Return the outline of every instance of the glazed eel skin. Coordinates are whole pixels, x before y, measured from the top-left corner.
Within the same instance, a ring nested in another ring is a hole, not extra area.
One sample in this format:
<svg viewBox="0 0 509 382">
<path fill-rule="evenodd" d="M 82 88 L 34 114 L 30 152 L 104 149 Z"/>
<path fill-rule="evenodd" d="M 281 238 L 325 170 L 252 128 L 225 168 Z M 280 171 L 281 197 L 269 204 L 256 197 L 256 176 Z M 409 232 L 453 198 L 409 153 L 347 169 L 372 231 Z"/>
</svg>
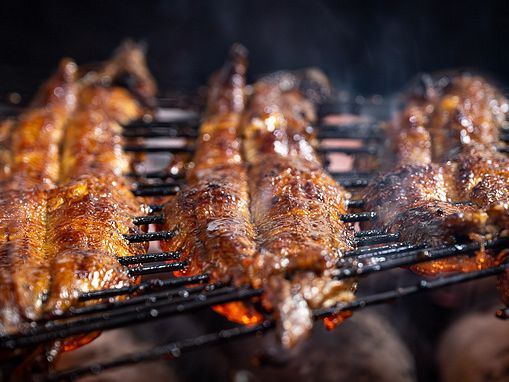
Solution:
<svg viewBox="0 0 509 382">
<path fill-rule="evenodd" d="M 346 212 L 345 201 L 349 196 L 324 170 L 315 149 L 313 134 L 308 130 L 313 118 L 312 107 L 297 91 L 282 92 L 278 87 L 268 83 L 261 82 L 256 85 L 243 121 L 244 147 L 245 158 L 249 166 L 249 186 L 251 197 L 251 216 L 257 231 L 256 239 L 258 250 L 250 268 L 251 283 L 257 287 L 263 286 L 267 292 L 265 304 L 275 311 L 282 344 L 286 347 L 292 347 L 307 335 L 312 326 L 312 309 L 322 308 L 353 299 L 354 281 L 337 281 L 333 279 L 335 267 L 343 252 L 352 248 L 353 230 L 352 226 L 341 221 L 340 215 Z M 332 317 L 328 322 L 331 327 L 335 321 Z"/>
<path fill-rule="evenodd" d="M 185 274 L 208 273 L 213 282 L 231 282 L 235 285 L 251 284 L 256 287 L 263 287 L 266 292 L 262 299 L 266 308 L 275 312 L 282 344 L 286 347 L 292 347 L 306 335 L 312 326 L 311 309 L 330 306 L 340 301 L 347 301 L 353 298 L 354 283 L 333 280 L 333 270 L 343 251 L 351 248 L 353 230 L 351 226 L 340 221 L 340 214 L 345 213 L 345 201 L 348 195 L 325 172 L 316 153 L 314 136 L 309 132 L 308 125 L 314 117 L 313 107 L 296 91 L 283 92 L 274 84 L 263 82 L 256 85 L 248 107 L 242 115 L 245 60 L 233 48 L 232 55 L 233 64 L 227 64 L 212 80 L 210 88 L 207 115 L 200 129 L 194 166 L 187 176 L 188 184 L 164 209 L 165 223 L 161 229 L 178 231 L 176 237 L 160 244 L 164 250 L 182 250 L 182 259 L 191 260 Z M 230 319 L 247 324 L 257 323 L 262 318 L 249 305 L 236 303 L 215 308 Z M 331 318 L 330 326 L 337 322 Z"/>
<path fill-rule="evenodd" d="M 172 240 L 160 242 L 164 251 L 182 251 L 182 258 L 191 262 L 183 274 L 189 275 L 209 273 L 211 282 L 232 283 L 239 286 L 249 284 L 247 269 L 252 261 L 256 250 L 254 238 L 255 231 L 250 218 L 247 173 L 242 156 L 239 130 L 241 117 L 244 107 L 247 54 L 243 47 L 236 45 L 230 50 L 230 58 L 219 72 L 214 75 L 210 81 L 206 115 L 201 125 L 196 143 L 196 150 L 193 160 L 194 166 L 186 173 L 187 184 L 163 210 L 165 221 L 162 230 L 177 230 L 177 234 Z M 252 324 L 261 320 L 261 316 L 246 304 L 232 303 L 215 308 L 232 320 L 246 324 Z"/>
<path fill-rule="evenodd" d="M 390 232 L 400 232 L 400 241 L 433 246 L 458 243 L 469 239 L 481 242 L 508 234 L 509 198 L 509 161 L 506 156 L 480 145 L 471 145 L 442 165 L 435 164 L 402 166 L 375 179 L 365 191 L 365 196 L 368 201 L 366 208 L 378 213 L 378 219 L 373 223 L 372 227 Z M 415 271 L 422 274 L 431 275 L 450 272 L 467 272 L 492 266 L 500 260 L 493 251 L 481 250 L 472 257 L 460 256 L 422 263 L 410 267 Z"/>
<path fill-rule="evenodd" d="M 464 73 L 463 74 L 424 76 L 420 86 L 413 86 L 411 91 L 406 95 L 406 105 L 402 112 L 396 114 L 394 120 L 386 126 L 387 140 L 390 146 L 389 150 L 393 156 L 393 160 L 386 163 L 386 168 L 403 165 L 441 163 L 471 144 L 479 144 L 489 147 L 499 143 L 501 128 L 505 121 L 509 108 L 509 102 L 495 86 L 481 76 Z"/>
<path fill-rule="evenodd" d="M 122 125 L 143 116 L 143 109 L 127 90 L 117 87 L 88 86 L 80 91 L 76 111 L 70 119 L 66 128 L 62 144 L 62 149 L 59 179 L 61 183 L 86 175 L 107 175 L 112 174 L 120 177 L 131 169 L 135 158 L 123 150 L 123 146 L 126 142 L 122 135 Z"/>
<path fill-rule="evenodd" d="M 132 222 L 132 217 L 145 214 L 144 207 L 133 197 L 129 186 L 121 176 L 128 169 L 129 158 L 123 150 L 120 124 L 141 116 L 142 110 L 139 104 L 126 90 L 115 87 L 105 87 L 89 84 L 81 87 L 78 93 L 78 106 L 65 125 L 65 136 L 57 147 L 61 145 L 61 155 L 54 167 L 52 183 L 31 182 L 32 188 L 16 188 L 2 193 L 0 219 L 2 232 L 0 264 L 1 282 L 1 311 L 0 333 L 14 332 L 22 329 L 27 321 L 62 314 L 72 305 L 76 305 L 79 294 L 89 291 L 122 286 L 137 281 L 128 276 L 126 269 L 119 264 L 115 257 L 146 253 L 146 244 L 129 244 L 122 235 L 141 232 Z M 42 102 L 44 97 L 37 97 L 35 104 Z M 42 134 L 44 130 L 34 131 L 34 135 Z M 74 345 L 66 344 L 64 348 L 71 349 Z M 19 178 L 27 174 L 20 172 Z"/>
<path fill-rule="evenodd" d="M 60 166 L 59 147 L 66 124 L 76 105 L 77 90 L 76 77 L 77 67 L 75 63 L 68 59 L 64 59 L 53 77 L 42 87 L 31 106 L 17 120 L 3 122 L 0 140 L 0 190 L 21 190 L 36 187 L 53 188 L 58 183 Z"/>
<path fill-rule="evenodd" d="M 117 177 L 84 177 L 52 189 L 14 190 L 0 193 L 0 302 L 1 308 L 0 333 L 4 334 L 22 329 L 24 322 L 62 313 L 70 306 L 77 303 L 79 293 L 106 288 L 120 287 L 131 281 L 125 270 L 116 260 L 116 256 L 128 256 L 145 253 L 145 245 L 129 244 L 121 234 L 139 233 L 131 218 L 143 212 L 139 204 L 126 186 L 121 183 Z"/>
</svg>

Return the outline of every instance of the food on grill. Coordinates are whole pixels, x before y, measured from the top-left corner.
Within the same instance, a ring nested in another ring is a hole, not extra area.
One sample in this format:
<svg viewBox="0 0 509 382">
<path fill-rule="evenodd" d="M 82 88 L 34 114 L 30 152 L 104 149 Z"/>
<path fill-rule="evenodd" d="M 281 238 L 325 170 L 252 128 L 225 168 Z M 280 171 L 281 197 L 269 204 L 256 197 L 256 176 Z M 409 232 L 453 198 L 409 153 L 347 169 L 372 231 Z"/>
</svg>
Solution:
<svg viewBox="0 0 509 382">
<path fill-rule="evenodd" d="M 314 119 L 314 108 L 295 90 L 282 91 L 280 87 L 266 80 L 257 83 L 241 124 L 240 119 L 243 108 L 245 57 L 234 49 L 232 58 L 233 64 L 228 65 L 212 79 L 207 116 L 201 127 L 193 167 L 187 174 L 188 185 L 164 208 L 165 222 L 162 229 L 179 231 L 174 239 L 161 243 L 163 250 L 183 250 L 182 258 L 191 260 L 186 274 L 210 273 L 213 282 L 232 282 L 236 285 L 251 284 L 265 289 L 264 303 L 267 308 L 274 310 L 279 323 L 283 346 L 291 347 L 309 332 L 312 325 L 311 309 L 330 306 L 338 302 L 352 299 L 354 286 L 352 282 L 333 281 L 333 270 L 342 252 L 350 248 L 354 229 L 341 221 L 340 215 L 345 212 L 346 193 L 325 173 L 315 150 L 316 142 L 308 127 L 310 121 Z M 232 319 L 244 323 L 256 323 L 262 317 L 244 304 L 227 304 L 215 309 Z M 239 134 L 242 127 L 242 140 Z"/>
<path fill-rule="evenodd" d="M 2 139 L 0 159 L 3 161 L 0 165 L 0 189 L 5 190 L 23 190 L 37 186 L 41 186 L 49 188 L 54 186 L 58 180 L 59 174 L 59 147 L 66 123 L 76 104 L 77 87 L 75 81 L 77 66 L 71 61 L 65 58 L 60 64 L 58 71 L 42 88 L 36 97 L 32 106 L 15 121 L 3 125 L 7 131 Z"/>
<path fill-rule="evenodd" d="M 130 87 L 145 105 L 152 108 L 156 106 L 156 102 L 155 97 L 157 93 L 157 85 L 153 77 L 148 68 L 145 55 L 145 49 L 143 45 L 134 42 L 130 40 L 125 40 L 115 52 L 111 58 L 97 65 L 86 65 L 80 66 L 80 72 L 81 82 L 86 85 L 97 85 L 108 86 L 112 85 L 113 81 L 120 78 L 125 75 L 129 76 Z"/>
<path fill-rule="evenodd" d="M 113 174 L 119 176 L 130 171 L 132 164 L 133 158 L 123 151 L 124 140 L 122 136 L 122 128 L 119 123 L 125 124 L 134 119 L 140 118 L 143 114 L 140 106 L 127 90 L 117 87 L 106 88 L 95 86 L 89 86 L 80 91 L 77 109 L 71 118 L 66 129 L 62 145 L 62 153 L 60 173 L 60 183 L 85 175 L 106 175 Z"/>
<path fill-rule="evenodd" d="M 189 259 L 190 263 L 184 273 L 189 274 L 209 273 L 212 282 L 232 282 L 236 285 L 244 285 L 248 283 L 247 270 L 256 250 L 254 239 L 254 228 L 250 219 L 248 186 L 246 169 L 242 158 L 239 131 L 241 115 L 244 108 L 245 76 L 247 63 L 245 49 L 235 45 L 230 52 L 230 61 L 211 79 L 206 116 L 200 128 L 194 159 L 194 166 L 187 173 L 187 184 L 171 202 L 166 205 L 163 212 L 166 219 L 163 229 L 168 230 L 178 229 L 177 235 L 169 241 L 161 242 L 162 250 L 182 250 L 182 259 Z M 247 324 L 258 322 L 262 317 L 247 305 L 233 303 L 216 308 L 230 319 Z"/>
<path fill-rule="evenodd" d="M 0 235 L 1 240 L 0 285 L 1 312 L 0 333 L 18 331 L 25 320 L 34 320 L 49 315 L 59 315 L 76 302 L 80 293 L 95 290 L 118 287 L 134 281 L 117 262 L 116 256 L 127 256 L 144 253 L 147 247 L 142 244 L 129 244 L 122 235 L 140 232 L 132 222 L 132 217 L 143 212 L 130 190 L 115 177 L 86 177 L 50 190 L 35 189 L 26 191 L 16 190 L 4 192 L 0 195 Z"/>
<path fill-rule="evenodd" d="M 30 109 L 20 117 L 20 121 L 5 121 L 0 129 L 3 193 L 0 198 L 3 207 L 0 213 L 1 241 L 0 274 L 2 279 L 0 300 L 1 310 L 0 333 L 13 332 L 21 329 L 27 321 L 61 314 L 78 302 L 78 297 L 82 292 L 119 287 L 135 281 L 119 263 L 117 257 L 146 253 L 145 244 L 129 244 L 122 235 L 141 232 L 132 222 L 132 218 L 143 214 L 144 210 L 120 176 L 129 169 L 131 159 L 122 149 L 123 142 L 120 124 L 142 116 L 143 109 L 130 93 L 119 87 L 104 87 L 91 78 L 82 78 L 76 83 L 76 64 L 64 60 L 58 73 L 45 84 L 35 98 Z M 75 339 L 65 344 L 65 349 L 74 346 L 81 341 Z M 119 72 L 110 71 L 111 76 L 117 76 Z"/>
<path fill-rule="evenodd" d="M 471 145 L 460 153 L 444 164 L 416 165 L 403 166 L 376 178 L 364 192 L 368 202 L 366 208 L 377 212 L 378 218 L 373 224 L 379 229 L 400 233 L 400 241 L 427 244 L 433 246 L 452 244 L 470 239 L 482 242 L 488 239 L 507 234 L 509 205 L 509 159 L 505 156 L 480 145 Z M 473 257 L 456 257 L 419 264 L 411 267 L 418 272 L 428 274 L 457 271 L 465 272 L 480 269 L 494 264 L 495 258 L 487 251 L 481 250 Z"/>
<path fill-rule="evenodd" d="M 416 87 L 410 95 L 405 109 L 396 115 L 394 120 L 386 128 L 390 150 L 394 155 L 394 161 L 389 165 L 394 166 L 410 164 L 420 164 L 439 163 L 443 162 L 466 146 L 476 143 L 490 147 L 499 143 L 501 127 L 505 122 L 506 116 L 509 111 L 509 103 L 494 86 L 480 76 L 468 74 L 441 76 L 433 80 L 425 81 L 424 89 Z"/>
<path fill-rule="evenodd" d="M 312 136 L 307 128 L 313 115 L 304 111 L 311 109 L 306 100 L 296 92 L 283 93 L 275 86 L 263 82 L 256 85 L 244 121 L 244 146 L 246 159 L 249 165 L 249 177 L 252 219 L 256 228 L 258 249 L 251 267 L 251 282 L 257 287 L 262 286 L 266 289 L 268 304 L 274 309 L 280 325 L 280 333 L 283 344 L 288 347 L 295 345 L 308 332 L 312 325 L 311 309 L 327 307 L 353 298 L 354 284 L 350 281 L 334 281 L 333 274 L 336 264 L 342 253 L 351 248 L 353 230 L 351 226 L 342 222 L 340 215 L 346 212 L 345 203 L 348 194 L 324 171 L 313 145 Z"/>
</svg>

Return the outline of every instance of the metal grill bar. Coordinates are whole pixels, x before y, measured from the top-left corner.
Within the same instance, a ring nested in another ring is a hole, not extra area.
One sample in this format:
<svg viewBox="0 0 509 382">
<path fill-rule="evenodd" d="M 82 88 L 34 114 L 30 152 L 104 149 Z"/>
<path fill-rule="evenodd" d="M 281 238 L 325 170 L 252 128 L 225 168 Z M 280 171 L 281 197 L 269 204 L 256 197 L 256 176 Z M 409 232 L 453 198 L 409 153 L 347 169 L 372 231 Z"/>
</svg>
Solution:
<svg viewBox="0 0 509 382">
<path fill-rule="evenodd" d="M 484 270 L 441 277 L 433 280 L 422 280 L 415 284 L 410 286 L 402 287 L 389 291 L 371 295 L 357 299 L 349 303 L 340 304 L 334 307 L 315 310 L 314 317 L 318 319 L 327 317 L 332 314 L 337 314 L 343 311 L 353 311 L 361 309 L 367 306 L 375 305 L 392 301 L 399 298 L 415 294 L 424 291 L 428 291 L 467 282 L 500 274 L 504 272 L 509 266 L 509 264 L 503 264 L 496 267 L 490 268 Z"/>
<path fill-rule="evenodd" d="M 365 248 L 361 248 L 349 251 L 345 253 L 343 259 L 348 258 L 354 258 L 359 259 L 364 258 L 386 256 L 403 252 L 406 252 L 417 249 L 421 249 L 425 247 L 424 245 L 418 245 L 402 243 L 392 243 L 387 245 L 374 247 Z"/>
<path fill-rule="evenodd" d="M 380 230 L 364 230 L 366 231 L 362 231 L 356 232 L 354 236 L 358 238 L 363 237 L 380 235 L 384 234 L 384 232 Z"/>
<path fill-rule="evenodd" d="M 359 147 L 322 147 L 318 148 L 317 152 L 324 154 L 337 153 L 341 153 L 349 155 L 360 154 L 368 154 L 375 155 L 378 151 L 378 147 L 373 145 L 367 145 Z"/>
<path fill-rule="evenodd" d="M 177 357 L 185 351 L 201 348 L 205 346 L 217 344 L 223 341 L 265 332 L 275 327 L 274 321 L 267 320 L 261 324 L 253 327 L 241 326 L 206 335 L 172 343 L 154 348 L 150 350 L 131 354 L 111 361 L 89 365 L 84 367 L 52 374 L 49 376 L 49 380 L 55 381 L 64 380 L 72 380 L 90 374 L 96 374 L 105 370 L 126 366 L 157 359 L 166 355 Z M 348 303 L 339 304 L 330 308 L 316 310 L 312 313 L 315 319 L 321 319 L 334 314 L 338 314 L 345 311 L 355 311 L 367 307 L 392 301 L 396 299 L 426 291 L 433 290 L 492 276 L 503 273 L 509 265 L 504 264 L 497 267 L 475 272 L 443 277 L 430 281 L 422 280 L 415 284 L 376 294 L 363 297 Z"/>
<path fill-rule="evenodd" d="M 171 173 L 165 171 L 159 170 L 161 171 L 155 171 L 143 173 L 133 173 L 135 172 L 123 174 L 125 175 L 123 176 L 140 179 L 138 178 L 153 179 L 173 179 L 176 183 L 180 183 L 182 182 L 178 182 L 182 180 L 180 175 L 171 174 Z"/>
<path fill-rule="evenodd" d="M 393 241 L 397 241 L 399 238 L 399 233 L 384 233 L 386 234 L 375 235 L 364 237 L 354 238 L 354 242 L 359 246 L 363 246 L 379 244 L 392 242 Z"/>
<path fill-rule="evenodd" d="M 192 295 L 204 292 L 209 292 L 207 296 L 221 295 L 227 293 L 235 292 L 236 289 L 231 287 L 224 287 L 219 284 L 202 284 L 197 286 L 169 290 L 159 291 L 155 293 L 146 294 L 133 297 L 126 300 L 103 303 L 74 308 L 70 313 L 69 316 L 73 317 L 95 313 L 111 312 L 133 306 L 143 306 L 149 304 L 153 307 L 158 307 L 154 305 L 163 301 L 170 303 L 180 302 L 184 301 Z M 178 302 L 174 298 L 179 298 Z"/>
<path fill-rule="evenodd" d="M 198 129 L 186 126 L 163 126 L 155 125 L 153 126 L 132 128 L 126 129 L 123 133 L 124 137 L 137 138 L 171 138 L 169 137 L 196 138 L 198 135 Z M 317 132 L 316 135 L 318 139 L 382 139 L 383 137 L 382 131 L 373 129 L 374 130 L 364 129 L 356 131 L 350 127 L 336 126 L 329 126 L 325 125 L 317 128 Z"/>
<path fill-rule="evenodd" d="M 188 128 L 191 126 L 195 127 L 199 127 L 200 119 L 196 117 L 190 117 L 188 118 L 180 118 L 175 120 L 167 121 L 157 120 L 153 121 L 149 121 L 137 120 L 129 123 L 123 126 L 124 129 L 134 129 L 157 128 L 164 128 L 175 129 Z"/>
<path fill-rule="evenodd" d="M 132 191 L 135 196 L 167 196 L 176 195 L 180 189 L 177 185 L 177 187 L 165 187 L 167 188 L 160 187 L 146 188 L 134 190 Z"/>
<path fill-rule="evenodd" d="M 181 262 L 175 262 L 163 264 L 129 268 L 128 273 L 132 276 L 139 276 L 174 271 L 185 269 L 190 263 L 186 261 Z"/>
<path fill-rule="evenodd" d="M 274 321 L 267 321 L 255 326 L 241 326 L 230 329 L 222 330 L 218 332 L 204 335 L 194 338 L 175 342 L 165 345 L 157 347 L 147 351 L 130 354 L 116 359 L 112 361 L 99 364 L 95 364 L 84 367 L 58 373 L 50 374 L 47 380 L 50 381 L 73 380 L 87 375 L 94 374 L 107 370 L 124 366 L 137 364 L 148 361 L 155 360 L 167 355 L 174 357 L 178 357 L 182 353 L 207 346 L 216 345 L 226 341 L 262 333 L 274 328 Z"/>
<path fill-rule="evenodd" d="M 360 139 L 383 138 L 384 130 L 377 124 L 353 124 L 345 125 L 323 124 L 319 124 L 315 126 L 317 133 L 317 137 L 324 139 L 331 137 L 331 138 L 354 139 Z"/>
<path fill-rule="evenodd" d="M 27 334 L 16 336 L 9 335 L 0 338 L 0 348 L 7 349 L 14 349 L 20 347 L 26 347 L 41 343 L 106 329 L 116 328 L 143 322 L 147 322 L 176 314 L 193 311 L 211 306 L 250 298 L 260 296 L 263 290 L 258 289 L 246 289 L 239 290 L 234 293 L 219 296 L 208 299 L 200 297 L 195 300 L 179 304 L 172 304 L 167 307 L 162 306 L 155 309 L 153 306 L 135 307 L 129 312 L 117 312 L 113 315 L 107 314 L 74 320 L 62 323 L 54 322 L 48 322 L 45 326 L 41 326 L 29 329 Z"/>
<path fill-rule="evenodd" d="M 182 254 L 179 250 L 174 252 L 160 252 L 138 255 L 122 257 L 117 258 L 120 264 L 125 265 L 129 265 L 143 263 L 155 262 L 160 261 L 175 260 L 179 259 Z"/>
<path fill-rule="evenodd" d="M 159 224 L 165 223 L 164 222 L 164 216 L 162 215 L 151 215 L 149 216 L 144 216 L 134 217 L 133 220 L 133 224 L 138 225 Z"/>
<path fill-rule="evenodd" d="M 185 285 L 196 284 L 202 283 L 208 281 L 209 277 L 207 274 L 196 275 L 196 276 L 172 278 L 165 280 L 148 280 L 148 281 L 120 288 L 108 289 L 83 293 L 79 298 L 80 301 L 84 301 L 114 297 L 122 295 L 132 294 L 140 292 L 148 292 L 157 290 L 170 289 Z M 71 306 L 70 311 L 74 310 Z"/>
<path fill-rule="evenodd" d="M 155 153 L 174 153 L 172 154 L 181 153 L 190 153 L 194 151 L 194 147 L 186 146 L 152 146 L 130 145 L 126 145 L 123 149 L 127 152 L 132 152 Z"/>
<path fill-rule="evenodd" d="M 360 208 L 364 207 L 366 202 L 364 199 L 359 199 L 361 200 L 347 200 L 346 203 L 346 207 L 349 208 Z"/>
<path fill-rule="evenodd" d="M 164 204 L 149 204 L 148 206 L 153 214 L 153 212 L 159 212 L 163 210 L 164 206 Z"/>
<path fill-rule="evenodd" d="M 387 270 L 431 261 L 449 257 L 468 254 L 481 249 L 481 245 L 475 241 L 470 243 L 450 245 L 439 248 L 429 248 L 414 250 L 409 252 L 405 252 L 403 256 L 396 258 L 392 258 L 372 264 L 366 264 L 360 263 L 348 268 L 339 269 L 335 275 L 335 279 L 343 279 Z M 501 248 L 509 244 L 509 238 L 498 238 L 500 239 L 490 240 L 483 244 L 483 248 L 490 249 Z"/>
<path fill-rule="evenodd" d="M 198 134 L 197 130 L 192 128 L 169 128 L 152 127 L 148 128 L 131 129 L 123 131 L 123 136 L 127 138 L 190 138 L 194 139 L 197 138 Z"/>
<path fill-rule="evenodd" d="M 369 179 L 361 179 L 363 178 L 356 179 L 352 179 L 338 178 L 334 177 L 334 180 L 342 186 L 346 188 L 358 188 L 367 186 L 369 182 Z"/>
<path fill-rule="evenodd" d="M 162 231 L 136 234 L 122 235 L 125 239 L 132 243 L 135 243 L 151 241 L 168 240 L 172 238 L 176 235 L 176 230 L 170 231 Z"/>
<path fill-rule="evenodd" d="M 340 219 L 344 222 L 349 222 L 347 223 L 356 222 L 368 221 L 376 219 L 377 215 L 376 212 L 360 212 L 358 213 L 344 214 L 340 215 Z"/>
</svg>

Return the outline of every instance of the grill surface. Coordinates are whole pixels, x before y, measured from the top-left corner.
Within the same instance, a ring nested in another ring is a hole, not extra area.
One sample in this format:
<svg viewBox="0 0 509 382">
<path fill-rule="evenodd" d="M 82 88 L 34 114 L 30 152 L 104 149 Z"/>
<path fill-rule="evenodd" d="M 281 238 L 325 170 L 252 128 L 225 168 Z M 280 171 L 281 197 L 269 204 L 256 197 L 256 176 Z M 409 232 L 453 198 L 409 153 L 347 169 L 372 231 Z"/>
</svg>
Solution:
<svg viewBox="0 0 509 382">
<path fill-rule="evenodd" d="M 188 277 L 172 277 L 171 272 L 184 269 L 189 263 L 178 261 L 179 252 L 160 252 L 119 259 L 122 264 L 127 266 L 131 275 L 167 274 L 165 278 L 153 279 L 123 288 L 90 292 L 80 296 L 80 301 L 98 300 L 95 304 L 72 308 L 61 317 L 48 321 L 36 323 L 26 332 L 0 337 L 0 349 L 9 350 L 28 347 L 98 330 L 104 330 L 157 320 L 166 317 L 191 312 L 232 301 L 239 301 L 259 296 L 264 292 L 249 286 L 235 288 L 227 285 L 209 284 L 207 274 Z M 479 243 L 469 242 L 463 244 L 430 248 L 424 246 L 399 242 L 399 234 L 374 230 L 356 232 L 356 249 L 347 252 L 338 264 L 337 279 L 363 276 L 396 268 L 452 256 L 468 256 L 480 248 Z M 157 347 L 145 352 L 136 353 L 110 361 L 52 374 L 44 378 L 48 380 L 68 380 L 114 368 L 157 359 L 165 355 L 176 356 L 191 350 L 246 336 L 269 331 L 275 327 L 271 316 L 266 315 L 264 323 L 251 327 L 241 326 Z M 496 275 L 505 271 L 509 263 L 485 270 L 436 278 L 432 280 L 423 279 L 414 284 L 395 289 L 358 297 L 353 301 L 313 312 L 316 320 L 334 313 L 354 311 L 370 306 L 384 303 L 402 297 Z M 377 123 L 358 125 L 316 125 L 318 138 L 362 141 L 362 146 L 321 147 L 323 157 L 336 153 L 352 155 L 360 154 L 377 155 L 384 134 Z M 185 138 L 188 142 L 197 136 L 198 121 L 194 116 L 188 119 L 153 121 L 137 121 L 125 127 L 124 136 L 156 139 L 163 138 Z M 178 192 L 183 183 L 182 179 L 164 171 L 127 174 L 136 180 L 136 186 L 133 192 L 136 196 L 162 196 L 173 195 Z M 354 189 L 365 186 L 370 179 L 371 173 L 350 171 L 330 173 L 344 187 Z M 156 146 L 146 145 L 125 147 L 126 151 L 154 153 L 162 152 L 172 154 L 193 152 L 192 144 Z M 352 212 L 341 216 L 344 222 L 359 222 L 377 219 L 375 212 L 361 211 L 366 201 L 353 198 L 348 205 Z M 175 236 L 173 230 L 124 236 L 131 242 L 167 240 Z M 160 223 L 164 217 L 159 213 L 163 205 L 151 204 L 151 215 L 135 217 L 134 224 L 143 225 Z M 486 243 L 485 247 L 495 249 L 507 247 L 509 239 L 501 238 Z M 15 114 L 20 108 L 2 107 L 2 115 Z M 119 301 L 108 301 L 104 299 L 126 295 L 130 298 Z M 501 310 L 497 315 L 505 319 L 508 313 Z M 334 111 L 334 105 L 329 105 L 327 110 Z"/>
</svg>

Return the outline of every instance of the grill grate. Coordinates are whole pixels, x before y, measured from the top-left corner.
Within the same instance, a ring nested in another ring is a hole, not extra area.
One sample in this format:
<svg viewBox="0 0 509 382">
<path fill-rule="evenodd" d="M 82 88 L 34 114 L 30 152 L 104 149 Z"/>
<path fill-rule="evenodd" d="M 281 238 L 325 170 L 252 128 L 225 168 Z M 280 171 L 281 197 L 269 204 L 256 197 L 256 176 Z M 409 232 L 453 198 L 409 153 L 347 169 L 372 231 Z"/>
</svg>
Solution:
<svg viewBox="0 0 509 382">
<path fill-rule="evenodd" d="M 196 276 L 149 280 L 125 287 L 83 293 L 78 300 L 89 302 L 84 306 L 70 308 L 64 315 L 36 323 L 22 333 L 0 337 L 0 349 L 6 350 L 26 347 L 100 330 L 112 329 L 186 313 L 233 301 L 240 301 L 259 297 L 264 291 L 249 286 L 241 287 L 208 283 L 208 275 L 202 274 Z M 357 231 L 354 239 L 355 249 L 345 252 L 335 272 L 336 279 L 365 276 L 374 273 L 452 256 L 468 255 L 480 248 L 480 244 L 473 242 L 435 248 L 399 242 L 399 234 L 375 230 Z M 156 359 L 166 355 L 177 357 L 184 352 L 245 336 L 266 332 L 274 328 L 274 323 L 269 315 L 265 322 L 253 327 L 241 326 L 157 347 L 147 351 L 139 352 L 110 361 L 45 376 L 46 380 L 68 380 L 114 368 Z M 314 319 L 320 319 L 332 314 L 361 309 L 425 291 L 441 288 L 503 273 L 509 265 L 504 264 L 484 270 L 441 277 L 430 281 L 423 279 L 415 284 L 357 298 L 352 302 L 314 311 Z M 383 131 L 378 123 L 349 125 L 317 125 L 318 137 L 322 139 L 352 139 L 364 141 L 361 147 L 347 147 L 319 148 L 322 154 L 344 153 L 377 155 L 380 147 L 372 142 L 383 139 Z M 137 121 L 125 127 L 124 137 L 196 139 L 199 120 L 192 118 L 175 121 Z M 189 262 L 179 260 L 181 253 L 177 251 L 151 253 L 118 259 L 121 264 L 127 267 L 130 274 L 136 276 L 184 270 Z M 164 196 L 176 194 L 184 182 L 180 175 L 175 176 L 164 171 L 126 174 L 139 181 L 132 193 L 137 196 Z M 349 171 L 330 173 L 344 187 L 357 188 L 366 186 L 373 173 Z M 125 147 L 126 151 L 155 153 L 160 152 L 175 154 L 193 152 L 193 146 L 188 143 L 183 145 L 163 146 L 133 145 Z M 176 231 L 160 231 L 123 236 L 130 242 L 170 240 L 176 235 Z M 361 222 L 376 219 L 376 213 L 367 211 L 342 214 L 341 219 L 346 222 Z M 134 223 L 138 225 L 158 224 L 163 222 L 163 214 L 134 217 Z M 507 247 L 509 239 L 501 238 L 484 243 L 485 248 L 497 249 Z M 348 209 L 363 209 L 366 200 L 354 199 L 347 202 Z M 162 212 L 163 204 L 150 204 L 151 213 Z M 498 312 L 499 317 L 509 316 L 509 310 Z M 129 297 L 121 300 L 107 300 L 116 297 Z"/>
</svg>

